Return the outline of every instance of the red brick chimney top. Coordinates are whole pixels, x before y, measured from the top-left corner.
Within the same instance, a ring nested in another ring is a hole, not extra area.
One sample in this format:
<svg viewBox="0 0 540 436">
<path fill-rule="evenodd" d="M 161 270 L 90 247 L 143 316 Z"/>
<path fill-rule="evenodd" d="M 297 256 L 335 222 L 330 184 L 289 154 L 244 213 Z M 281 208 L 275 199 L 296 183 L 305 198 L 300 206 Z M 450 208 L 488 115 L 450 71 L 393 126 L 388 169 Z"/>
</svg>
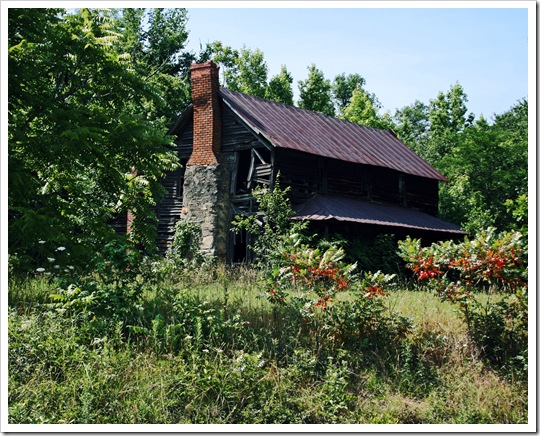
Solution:
<svg viewBox="0 0 540 436">
<path fill-rule="evenodd" d="M 221 110 L 217 92 L 219 88 L 219 67 L 211 61 L 199 64 L 190 65 L 193 107 L 194 126 L 193 139 L 193 152 L 188 162 L 188 166 L 195 165 L 209 165 L 218 163 L 217 157 L 221 148 Z"/>
</svg>

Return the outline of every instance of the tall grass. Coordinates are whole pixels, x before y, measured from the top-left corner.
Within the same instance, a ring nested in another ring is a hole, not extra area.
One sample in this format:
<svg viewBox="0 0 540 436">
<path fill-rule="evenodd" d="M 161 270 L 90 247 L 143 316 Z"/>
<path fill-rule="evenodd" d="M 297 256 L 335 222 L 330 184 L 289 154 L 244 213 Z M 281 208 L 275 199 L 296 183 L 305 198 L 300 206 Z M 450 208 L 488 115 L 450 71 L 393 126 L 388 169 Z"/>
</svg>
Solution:
<svg viewBox="0 0 540 436">
<path fill-rule="evenodd" d="M 38 278 L 9 283 L 9 423 L 432 423 L 524 423 L 527 419 L 527 386 L 522 382 L 506 378 L 480 359 L 463 322 L 449 303 L 443 303 L 427 292 L 403 289 L 394 291 L 387 299 L 388 313 L 398 312 L 413 319 L 413 327 L 401 341 L 389 346 L 350 349 L 336 346 L 318 355 L 309 346 L 309 338 L 298 338 L 286 313 L 281 312 L 261 297 L 260 276 L 253 270 L 216 267 L 170 275 L 152 283 L 141 281 L 142 292 L 132 319 L 106 317 L 91 308 L 74 310 L 50 300 L 48 296 L 59 292 L 54 282 Z"/>
</svg>

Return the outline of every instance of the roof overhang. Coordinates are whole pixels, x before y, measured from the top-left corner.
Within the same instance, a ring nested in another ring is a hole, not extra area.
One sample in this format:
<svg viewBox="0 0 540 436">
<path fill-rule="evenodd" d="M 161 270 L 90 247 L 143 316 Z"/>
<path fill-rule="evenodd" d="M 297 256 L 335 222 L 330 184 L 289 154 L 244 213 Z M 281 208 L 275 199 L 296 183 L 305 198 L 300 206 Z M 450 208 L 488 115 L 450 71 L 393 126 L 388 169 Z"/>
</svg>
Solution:
<svg viewBox="0 0 540 436">
<path fill-rule="evenodd" d="M 193 105 L 189 104 L 179 116 L 175 122 L 169 129 L 167 133 L 167 135 L 173 135 L 178 133 L 183 127 L 191 117 L 193 113 Z"/>
<path fill-rule="evenodd" d="M 354 223 L 383 226 L 402 230 L 409 229 L 448 234 L 453 237 L 467 235 L 458 226 L 423 212 L 402 207 L 343 197 L 317 195 L 306 202 L 296 207 L 296 214 L 292 219 L 299 220 L 322 221 L 331 220 Z"/>
</svg>

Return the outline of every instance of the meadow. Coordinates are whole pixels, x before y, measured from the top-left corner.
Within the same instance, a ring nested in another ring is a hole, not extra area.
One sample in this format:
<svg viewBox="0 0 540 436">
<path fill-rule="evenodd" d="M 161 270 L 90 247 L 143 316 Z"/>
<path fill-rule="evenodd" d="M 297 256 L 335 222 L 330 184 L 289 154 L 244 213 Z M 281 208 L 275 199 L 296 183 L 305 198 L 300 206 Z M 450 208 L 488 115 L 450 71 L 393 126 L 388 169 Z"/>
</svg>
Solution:
<svg viewBox="0 0 540 436">
<path fill-rule="evenodd" d="M 153 262 L 126 278 L 120 273 L 106 277 L 96 275 L 77 281 L 42 276 L 11 280 L 9 290 L 9 423 L 253 423 L 427 423 L 527 423 L 527 365 L 519 365 L 522 355 L 502 362 L 487 358 L 456 305 L 410 280 L 394 279 L 382 295 L 362 299 L 349 292 L 325 306 L 311 304 L 301 289 L 291 286 L 287 299 L 299 304 L 275 304 L 268 295 L 263 272 L 246 267 L 234 268 L 212 265 L 171 270 L 164 266 L 165 262 Z M 478 293 L 477 300 L 492 304 L 503 299 L 503 294 Z"/>
</svg>

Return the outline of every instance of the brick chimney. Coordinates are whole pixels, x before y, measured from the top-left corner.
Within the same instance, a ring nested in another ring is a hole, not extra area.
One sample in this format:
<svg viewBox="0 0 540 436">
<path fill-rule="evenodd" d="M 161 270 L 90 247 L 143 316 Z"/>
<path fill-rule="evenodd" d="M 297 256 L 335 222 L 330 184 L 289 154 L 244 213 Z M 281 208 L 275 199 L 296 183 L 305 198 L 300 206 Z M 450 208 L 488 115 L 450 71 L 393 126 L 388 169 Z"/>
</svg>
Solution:
<svg viewBox="0 0 540 436">
<path fill-rule="evenodd" d="M 190 68 L 191 78 L 194 123 L 193 126 L 193 152 L 188 162 L 187 166 L 200 165 L 210 165 L 219 163 L 217 158 L 221 148 L 221 111 L 217 93 L 219 88 L 219 67 L 211 61 L 200 64 L 192 64 Z"/>
<path fill-rule="evenodd" d="M 229 213 L 229 196 L 230 174 L 226 157 L 221 151 L 221 137 L 222 133 L 220 100 L 218 96 L 219 82 L 219 67 L 210 61 L 202 64 L 192 64 L 190 68 L 193 106 L 193 151 L 186 168 L 184 178 L 181 219 L 195 224 L 201 229 L 201 252 L 225 260 L 227 249 L 227 240 Z"/>
</svg>

